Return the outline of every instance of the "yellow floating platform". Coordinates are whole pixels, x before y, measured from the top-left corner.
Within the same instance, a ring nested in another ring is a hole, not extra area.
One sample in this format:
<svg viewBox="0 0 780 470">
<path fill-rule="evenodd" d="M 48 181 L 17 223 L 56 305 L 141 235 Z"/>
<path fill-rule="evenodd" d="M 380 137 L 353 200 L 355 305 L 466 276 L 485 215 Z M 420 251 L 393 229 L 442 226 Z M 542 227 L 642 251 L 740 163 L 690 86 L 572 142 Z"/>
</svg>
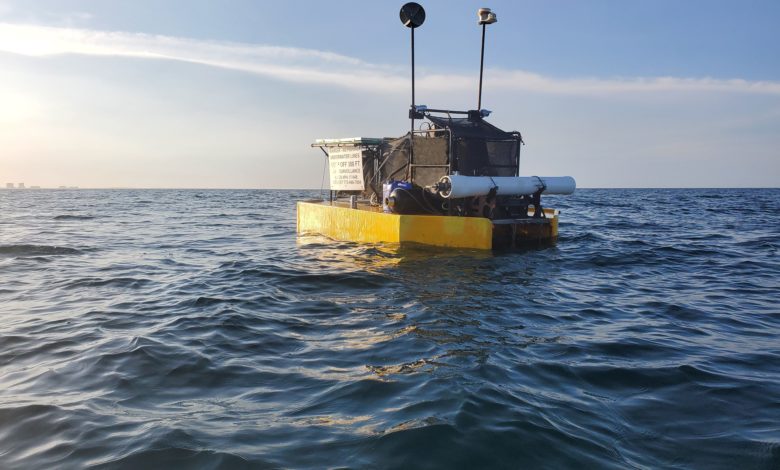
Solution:
<svg viewBox="0 0 780 470">
<path fill-rule="evenodd" d="M 558 211 L 545 209 L 546 219 L 519 219 L 508 221 L 492 221 L 486 218 L 473 217 L 420 215 L 401 215 L 382 212 L 381 207 L 363 205 L 353 208 L 344 203 L 334 202 L 297 202 L 297 234 L 320 234 L 334 239 L 362 243 L 379 243 L 418 244 L 445 247 L 489 250 L 508 237 L 515 242 L 552 240 L 558 235 Z"/>
</svg>

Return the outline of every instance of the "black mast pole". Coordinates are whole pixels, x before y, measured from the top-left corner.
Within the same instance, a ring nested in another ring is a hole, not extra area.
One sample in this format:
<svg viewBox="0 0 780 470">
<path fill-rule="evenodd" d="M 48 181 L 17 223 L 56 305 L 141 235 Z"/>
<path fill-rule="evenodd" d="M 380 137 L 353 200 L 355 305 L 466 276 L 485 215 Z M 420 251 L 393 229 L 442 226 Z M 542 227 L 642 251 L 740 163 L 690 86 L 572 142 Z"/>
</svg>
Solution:
<svg viewBox="0 0 780 470">
<path fill-rule="evenodd" d="M 478 102 L 477 111 L 481 110 L 481 102 L 482 88 L 483 78 L 484 58 L 485 38 L 486 24 L 483 22 L 482 27 L 481 53 L 480 66 L 479 90 L 478 92 Z"/>
<path fill-rule="evenodd" d="M 481 103 L 483 79 L 484 62 L 485 36 L 486 26 L 495 23 L 497 20 L 496 15 L 488 8 L 480 8 L 477 13 L 478 15 L 478 24 L 482 26 L 481 50 L 480 63 L 479 90 L 478 88 L 478 101 L 477 112 L 481 117 Z"/>
<path fill-rule="evenodd" d="M 412 86 L 412 101 L 409 114 L 411 123 L 409 139 L 409 158 L 405 174 L 405 180 L 410 181 L 412 175 L 411 171 L 414 160 L 414 143 L 413 136 L 416 110 L 415 109 L 415 62 L 414 29 L 412 26 L 411 31 L 411 68 L 412 78 L 411 82 Z"/>
<path fill-rule="evenodd" d="M 410 2 L 403 5 L 400 11 L 400 21 L 407 27 L 411 29 L 411 67 L 412 89 L 412 101 L 409 113 L 409 117 L 411 121 L 409 158 L 406 173 L 406 179 L 409 180 L 411 175 L 411 167 L 413 163 L 413 139 L 415 117 L 424 118 L 417 111 L 415 107 L 415 54 L 414 29 L 422 25 L 425 19 L 425 12 L 422 6 L 414 2 Z"/>
<path fill-rule="evenodd" d="M 411 71 L 412 97 L 410 119 L 411 117 L 411 131 L 414 132 L 415 110 L 415 51 L 414 32 L 415 28 L 410 28 L 411 32 Z"/>
</svg>

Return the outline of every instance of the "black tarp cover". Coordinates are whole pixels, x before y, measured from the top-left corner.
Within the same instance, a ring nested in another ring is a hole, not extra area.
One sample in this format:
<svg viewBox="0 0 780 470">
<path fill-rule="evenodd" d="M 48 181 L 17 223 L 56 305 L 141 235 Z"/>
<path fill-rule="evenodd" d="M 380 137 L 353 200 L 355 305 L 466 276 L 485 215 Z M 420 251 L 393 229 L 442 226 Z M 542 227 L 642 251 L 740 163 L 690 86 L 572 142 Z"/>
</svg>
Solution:
<svg viewBox="0 0 780 470">
<path fill-rule="evenodd" d="M 448 128 L 452 134 L 453 146 L 453 171 L 457 171 L 461 174 L 472 176 L 513 176 L 517 175 L 520 139 L 519 134 L 504 131 L 481 119 L 457 118 L 427 115 L 426 117 L 438 128 Z"/>
<path fill-rule="evenodd" d="M 438 128 L 449 128 L 455 138 L 471 138 L 495 140 L 508 140 L 514 138 L 513 134 L 502 130 L 494 126 L 483 119 L 475 120 L 471 120 L 467 118 L 457 118 L 433 116 L 429 115 L 426 117 Z"/>
<path fill-rule="evenodd" d="M 430 165 L 426 167 L 415 167 L 410 173 L 408 169 L 409 155 L 409 133 L 402 137 L 385 139 L 371 158 L 372 162 L 364 161 L 364 175 L 366 183 L 366 197 L 372 192 L 382 196 L 382 184 L 391 180 L 403 180 L 408 177 L 416 185 L 424 187 L 435 183 L 443 176 L 448 175 L 450 168 L 464 175 L 475 176 L 516 176 L 518 167 L 520 136 L 516 133 L 506 132 L 481 119 L 455 118 L 425 115 L 433 125 L 433 129 L 446 129 L 450 132 L 440 131 L 414 135 L 414 165 Z"/>
</svg>

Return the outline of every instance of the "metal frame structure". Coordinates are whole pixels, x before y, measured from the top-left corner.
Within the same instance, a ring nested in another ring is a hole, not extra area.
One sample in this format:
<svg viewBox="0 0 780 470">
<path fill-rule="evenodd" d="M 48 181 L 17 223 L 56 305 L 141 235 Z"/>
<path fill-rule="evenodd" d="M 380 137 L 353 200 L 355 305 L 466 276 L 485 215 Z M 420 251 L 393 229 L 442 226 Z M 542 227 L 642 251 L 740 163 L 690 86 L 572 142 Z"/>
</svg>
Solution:
<svg viewBox="0 0 780 470">
<path fill-rule="evenodd" d="M 520 158 L 520 150 L 522 145 L 524 145 L 521 133 L 517 131 L 512 131 L 508 133 L 514 137 L 513 139 L 495 140 L 488 140 L 491 142 L 508 142 L 513 141 L 517 142 L 517 145 L 514 165 L 497 165 L 492 167 L 499 168 L 515 168 L 515 176 L 519 176 Z M 432 113 L 445 114 L 450 119 L 452 119 L 452 114 L 457 115 L 472 116 L 475 111 L 466 111 L 439 109 L 426 109 L 424 114 L 427 115 Z M 449 152 L 448 159 L 450 163 L 450 168 L 448 168 L 448 174 L 452 174 L 452 169 L 451 167 L 453 159 L 452 150 L 452 136 L 450 131 Z M 415 132 L 426 132 L 429 130 L 423 130 Z M 429 129 L 432 130 L 442 130 L 440 129 Z M 477 110 L 476 111 L 478 113 L 481 111 Z"/>
<path fill-rule="evenodd" d="M 378 186 L 383 183 L 381 173 L 382 169 L 390 157 L 389 155 L 381 161 L 382 147 L 391 139 L 385 138 L 359 138 L 355 139 L 343 139 L 323 140 L 312 143 L 311 147 L 319 147 L 328 159 L 329 155 L 327 148 L 355 147 L 371 153 L 371 160 L 374 167 L 371 183 Z M 428 136 L 445 133 L 447 137 L 447 164 L 418 164 L 414 162 L 414 154 L 410 151 L 409 161 L 404 168 L 407 180 L 411 180 L 415 168 L 439 168 L 446 169 L 447 176 L 453 174 L 453 165 L 455 160 L 452 129 L 445 127 L 430 127 L 426 129 L 415 129 L 410 132 L 410 148 L 413 144 L 415 135 Z M 494 168 L 515 168 L 514 176 L 519 176 L 520 157 L 521 147 L 523 143 L 522 136 L 518 131 L 508 133 L 514 137 L 510 139 L 490 139 L 485 142 L 516 142 L 515 159 L 514 165 L 493 165 Z M 432 113 L 443 114 L 452 120 L 452 115 L 471 116 L 475 111 L 464 111 L 441 109 L 426 109 L 423 115 L 427 116 Z M 329 190 L 329 200 L 333 201 L 336 191 Z"/>
</svg>

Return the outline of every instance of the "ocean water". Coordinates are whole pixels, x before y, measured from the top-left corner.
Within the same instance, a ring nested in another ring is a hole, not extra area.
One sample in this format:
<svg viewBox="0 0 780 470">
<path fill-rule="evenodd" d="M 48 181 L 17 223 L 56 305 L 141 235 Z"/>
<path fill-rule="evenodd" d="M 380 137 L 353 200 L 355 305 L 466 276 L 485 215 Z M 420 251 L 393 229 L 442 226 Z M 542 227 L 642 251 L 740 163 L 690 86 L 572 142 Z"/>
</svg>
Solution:
<svg viewBox="0 0 780 470">
<path fill-rule="evenodd" d="M 88 468 L 780 468 L 780 190 L 578 190 L 574 196 L 546 199 L 547 205 L 561 209 L 560 239 L 555 246 L 498 253 L 360 245 L 295 235 L 295 200 L 319 196 L 319 191 L 157 190 L 52 190 L 0 191 L 0 469 Z"/>
</svg>

